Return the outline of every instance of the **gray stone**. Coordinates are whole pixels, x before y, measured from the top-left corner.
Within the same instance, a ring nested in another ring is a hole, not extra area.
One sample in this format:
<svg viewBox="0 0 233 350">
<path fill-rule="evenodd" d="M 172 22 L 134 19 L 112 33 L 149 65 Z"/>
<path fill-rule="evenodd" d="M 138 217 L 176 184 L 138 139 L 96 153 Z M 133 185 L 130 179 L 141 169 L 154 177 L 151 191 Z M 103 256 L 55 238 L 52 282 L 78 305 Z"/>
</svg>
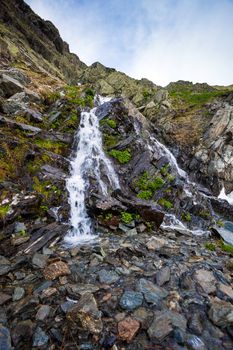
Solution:
<svg viewBox="0 0 233 350">
<path fill-rule="evenodd" d="M 61 308 L 64 313 L 67 313 L 76 303 L 74 301 L 70 300 L 68 301 L 67 301 L 60 305 Z"/>
<path fill-rule="evenodd" d="M 127 236 L 133 236 L 137 235 L 137 231 L 136 228 L 134 228 L 127 231 Z"/>
<path fill-rule="evenodd" d="M 46 265 L 48 260 L 48 256 L 46 255 L 41 254 L 37 253 L 35 253 L 32 259 L 32 261 L 33 265 L 38 267 L 40 268 L 44 268 Z"/>
<path fill-rule="evenodd" d="M 158 304 L 162 301 L 161 300 L 167 297 L 168 293 L 166 290 L 155 285 L 155 284 L 148 280 L 144 279 L 140 279 L 137 286 L 138 291 L 142 292 L 145 298 L 148 303 L 157 304 Z"/>
<path fill-rule="evenodd" d="M 200 313 L 196 312 L 195 312 L 191 315 L 188 327 L 193 333 L 197 335 L 201 335 L 203 331 L 202 320 Z"/>
<path fill-rule="evenodd" d="M 0 307 L 0 324 L 5 325 L 7 325 L 7 317 L 6 312 L 4 307 Z"/>
<path fill-rule="evenodd" d="M 169 267 L 165 267 L 161 269 L 156 273 L 156 282 L 159 286 L 163 286 L 162 285 L 170 280 L 170 269 Z"/>
<path fill-rule="evenodd" d="M 24 223 L 20 222 L 15 222 L 15 227 L 14 232 L 17 233 L 25 232 L 27 228 L 26 227 Z"/>
<path fill-rule="evenodd" d="M 209 294 L 215 292 L 216 288 L 215 286 L 216 280 L 213 274 L 213 272 L 203 269 L 199 269 L 201 270 L 197 270 L 195 274 L 195 278 L 202 289 L 205 293 Z"/>
<path fill-rule="evenodd" d="M 25 292 L 24 288 L 20 287 L 16 287 L 14 290 L 13 298 L 12 296 L 13 301 L 17 301 L 23 298 L 25 294 Z"/>
<path fill-rule="evenodd" d="M 17 128 L 24 131 L 32 132 L 33 134 L 37 134 L 41 132 L 41 129 L 27 124 L 16 122 L 11 119 L 4 117 L 0 116 L 0 124 L 6 125 L 10 127 Z"/>
<path fill-rule="evenodd" d="M 119 303 L 122 309 L 130 310 L 131 311 L 136 309 L 142 305 L 143 300 L 143 296 L 141 292 L 127 291 L 125 291 L 122 296 Z"/>
<path fill-rule="evenodd" d="M 118 281 L 120 277 L 119 276 L 116 272 L 109 270 L 111 271 L 105 270 L 100 270 L 98 274 L 100 283 L 108 284 L 112 284 Z"/>
<path fill-rule="evenodd" d="M 194 335 L 192 336 L 190 336 L 187 340 L 187 344 L 190 350 L 207 350 L 207 348 L 202 340 L 198 337 Z"/>
<path fill-rule="evenodd" d="M 50 306 L 46 305 L 41 305 L 38 311 L 37 312 L 36 316 L 36 320 L 40 321 L 44 321 L 49 315 L 51 308 Z"/>
<path fill-rule="evenodd" d="M 0 276 L 7 274 L 11 269 L 11 265 L 10 261 L 3 256 L 0 256 Z"/>
<path fill-rule="evenodd" d="M 3 350 L 10 350 L 12 349 L 11 344 L 11 340 L 10 333 L 9 329 L 0 324 L 0 349 Z"/>
<path fill-rule="evenodd" d="M 49 338 L 45 332 L 43 331 L 41 327 L 37 327 L 37 328 L 33 337 L 33 347 L 36 347 L 41 348 L 45 346 L 48 342 Z"/>
<path fill-rule="evenodd" d="M 11 96 L 24 90 L 24 88 L 20 83 L 20 82 L 6 74 L 2 74 L 2 75 L 0 79 L 0 87 L 3 92 L 5 97 L 7 98 Z"/>
<path fill-rule="evenodd" d="M 43 121 L 42 114 L 39 112 L 29 108 L 28 107 L 25 111 L 25 116 L 31 121 L 36 122 L 38 123 Z"/>
<path fill-rule="evenodd" d="M 208 315 L 212 322 L 217 326 L 221 327 L 225 327 L 229 326 L 233 324 L 233 305 L 229 302 L 216 298 L 211 301 L 211 306 Z"/>
</svg>

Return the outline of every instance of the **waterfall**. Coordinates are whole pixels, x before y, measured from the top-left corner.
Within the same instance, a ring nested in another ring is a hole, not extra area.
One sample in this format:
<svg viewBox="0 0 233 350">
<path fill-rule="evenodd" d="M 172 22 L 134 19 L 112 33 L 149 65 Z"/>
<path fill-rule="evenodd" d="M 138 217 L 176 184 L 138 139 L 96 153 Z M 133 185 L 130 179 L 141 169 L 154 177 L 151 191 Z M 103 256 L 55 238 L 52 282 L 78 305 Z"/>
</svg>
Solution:
<svg viewBox="0 0 233 350">
<path fill-rule="evenodd" d="M 224 186 L 223 186 L 218 197 L 220 199 L 222 199 L 228 201 L 229 204 L 232 205 L 233 205 L 233 191 L 227 195 L 225 191 L 225 190 Z"/>
<path fill-rule="evenodd" d="M 111 188 L 114 189 L 120 188 L 119 181 L 110 160 L 106 156 L 103 150 L 101 133 L 99 129 L 99 121 L 96 112 L 96 107 L 87 112 L 85 111 L 81 113 L 80 125 L 76 137 L 77 150 L 76 150 L 74 159 L 71 162 L 71 175 L 67 180 L 66 184 L 69 195 L 70 213 L 70 223 L 72 227 L 65 238 L 65 242 L 71 245 L 74 245 L 84 241 L 87 241 L 95 237 L 92 227 L 92 221 L 88 214 L 85 202 L 86 194 L 90 186 L 90 177 L 94 178 L 99 189 L 103 195 L 108 195 L 108 186 L 103 180 L 103 174 L 105 175 Z M 98 97 L 97 100 L 100 104 L 107 102 L 107 100 Z"/>
</svg>

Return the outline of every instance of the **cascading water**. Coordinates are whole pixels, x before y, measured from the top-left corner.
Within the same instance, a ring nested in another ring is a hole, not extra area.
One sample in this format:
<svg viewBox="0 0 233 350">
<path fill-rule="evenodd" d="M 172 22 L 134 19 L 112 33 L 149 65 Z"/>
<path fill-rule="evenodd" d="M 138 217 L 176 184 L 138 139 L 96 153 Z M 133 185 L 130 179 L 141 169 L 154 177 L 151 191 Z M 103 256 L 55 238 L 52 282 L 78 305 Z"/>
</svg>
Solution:
<svg viewBox="0 0 233 350">
<path fill-rule="evenodd" d="M 101 133 L 99 129 L 99 121 L 96 113 L 96 107 L 87 112 L 82 112 L 81 115 L 80 125 L 76 136 L 77 148 L 75 157 L 71 162 L 71 176 L 67 180 L 67 189 L 69 193 L 69 201 L 71 210 L 70 215 L 70 223 L 72 228 L 65 237 L 65 242 L 70 245 L 74 245 L 95 238 L 90 217 L 88 215 L 85 203 L 85 197 L 90 185 L 89 178 L 91 177 L 95 178 L 97 184 L 103 195 L 107 195 L 108 191 L 108 186 L 102 179 L 102 175 L 105 174 L 112 189 L 120 188 L 119 181 L 110 160 L 106 156 L 103 150 Z M 98 98 L 99 103 L 102 104 L 108 101 L 109 99 Z"/>
</svg>

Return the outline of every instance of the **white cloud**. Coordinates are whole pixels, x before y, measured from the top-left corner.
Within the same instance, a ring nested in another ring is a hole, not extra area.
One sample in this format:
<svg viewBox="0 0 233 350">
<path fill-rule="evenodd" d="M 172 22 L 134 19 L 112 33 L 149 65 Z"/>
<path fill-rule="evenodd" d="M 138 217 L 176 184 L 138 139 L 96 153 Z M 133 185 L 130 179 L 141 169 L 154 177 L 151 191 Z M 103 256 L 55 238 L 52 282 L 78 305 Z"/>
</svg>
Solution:
<svg viewBox="0 0 233 350">
<path fill-rule="evenodd" d="M 27 1 L 40 16 L 46 19 L 50 19 L 58 28 L 62 36 L 70 45 L 71 50 L 79 55 L 81 60 L 88 64 L 98 61 L 121 70 L 130 75 L 138 78 L 145 77 L 161 85 L 166 85 L 171 81 L 175 81 L 180 79 L 203 82 L 205 81 L 211 84 L 233 84 L 233 71 L 231 67 L 233 60 L 233 22 L 232 18 L 233 8 L 233 0 L 159 0 L 108 0 L 108 2 L 101 0 L 65 0 L 29 0 Z"/>
</svg>

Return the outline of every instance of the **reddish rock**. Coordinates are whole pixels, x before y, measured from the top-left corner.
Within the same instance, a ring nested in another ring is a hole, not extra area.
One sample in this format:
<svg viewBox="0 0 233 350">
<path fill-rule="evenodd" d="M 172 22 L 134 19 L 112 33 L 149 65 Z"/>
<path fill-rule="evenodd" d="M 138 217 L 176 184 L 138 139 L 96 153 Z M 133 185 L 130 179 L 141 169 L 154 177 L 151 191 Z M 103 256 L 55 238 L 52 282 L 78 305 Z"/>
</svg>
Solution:
<svg viewBox="0 0 233 350">
<path fill-rule="evenodd" d="M 119 338 L 128 342 L 132 341 L 140 327 L 140 322 L 130 317 L 128 317 L 118 323 L 118 330 Z"/>
<path fill-rule="evenodd" d="M 10 299 L 11 301 L 11 296 L 7 294 L 0 292 L 0 305 L 2 305 L 9 301 Z"/>
<path fill-rule="evenodd" d="M 55 261 L 57 262 L 52 263 L 45 268 L 44 271 L 44 277 L 49 280 L 53 280 L 61 276 L 68 275 L 70 274 L 70 270 L 68 266 L 65 262 L 59 261 Z"/>
</svg>

